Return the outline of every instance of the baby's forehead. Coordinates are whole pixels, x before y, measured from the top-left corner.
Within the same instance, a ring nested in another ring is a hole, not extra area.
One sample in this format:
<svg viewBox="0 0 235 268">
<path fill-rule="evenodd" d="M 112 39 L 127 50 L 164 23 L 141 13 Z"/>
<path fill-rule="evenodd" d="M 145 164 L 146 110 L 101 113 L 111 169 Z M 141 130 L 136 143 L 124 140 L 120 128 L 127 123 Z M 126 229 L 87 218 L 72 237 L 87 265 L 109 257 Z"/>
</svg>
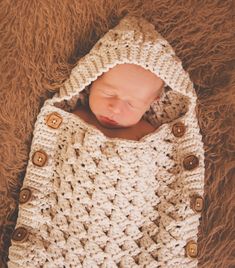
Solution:
<svg viewBox="0 0 235 268">
<path fill-rule="evenodd" d="M 144 98 L 146 95 L 158 93 L 160 91 L 165 87 L 165 82 L 154 74 L 149 72 L 150 73 L 140 73 L 136 72 L 129 74 L 121 72 L 109 73 L 110 69 L 109 71 L 100 75 L 97 79 L 93 81 L 92 87 L 99 90 L 107 90 L 118 93 L 123 95 L 128 94 L 136 95 L 141 96 Z"/>
</svg>

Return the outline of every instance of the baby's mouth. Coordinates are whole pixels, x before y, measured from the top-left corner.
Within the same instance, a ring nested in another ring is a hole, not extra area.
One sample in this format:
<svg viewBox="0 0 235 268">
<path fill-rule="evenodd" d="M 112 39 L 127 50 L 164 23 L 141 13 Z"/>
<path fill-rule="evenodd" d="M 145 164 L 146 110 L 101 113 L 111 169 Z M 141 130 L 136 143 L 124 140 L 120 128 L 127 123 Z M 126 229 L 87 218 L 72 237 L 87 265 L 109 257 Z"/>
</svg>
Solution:
<svg viewBox="0 0 235 268">
<path fill-rule="evenodd" d="M 110 125 L 117 126 L 118 124 L 116 121 L 112 120 L 107 117 L 101 116 L 99 116 L 99 120 L 103 123 Z"/>
</svg>

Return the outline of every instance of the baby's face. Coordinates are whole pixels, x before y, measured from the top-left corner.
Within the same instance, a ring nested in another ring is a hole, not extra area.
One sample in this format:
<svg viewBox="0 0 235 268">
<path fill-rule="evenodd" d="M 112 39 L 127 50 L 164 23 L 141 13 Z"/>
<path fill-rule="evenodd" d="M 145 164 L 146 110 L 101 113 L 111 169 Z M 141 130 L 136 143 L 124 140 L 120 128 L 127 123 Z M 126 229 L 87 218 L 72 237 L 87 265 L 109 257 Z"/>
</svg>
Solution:
<svg viewBox="0 0 235 268">
<path fill-rule="evenodd" d="M 154 74 L 138 65 L 132 64 L 119 64 L 112 68 L 92 83 L 90 88 L 89 105 L 92 112 L 96 117 L 100 124 L 106 127 L 111 128 L 129 127 L 138 123 L 144 114 L 149 108 L 151 103 L 157 98 L 158 98 L 164 84 L 162 80 Z"/>
</svg>

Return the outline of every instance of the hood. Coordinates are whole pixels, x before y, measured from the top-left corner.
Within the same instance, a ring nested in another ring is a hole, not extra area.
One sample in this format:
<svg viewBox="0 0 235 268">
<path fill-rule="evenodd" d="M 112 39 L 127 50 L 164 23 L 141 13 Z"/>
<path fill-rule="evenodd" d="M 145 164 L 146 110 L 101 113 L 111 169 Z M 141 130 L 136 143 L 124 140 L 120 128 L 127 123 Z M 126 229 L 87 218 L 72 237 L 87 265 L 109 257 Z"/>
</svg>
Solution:
<svg viewBox="0 0 235 268">
<path fill-rule="evenodd" d="M 73 68 L 69 77 L 50 101 L 54 105 L 67 111 L 72 111 L 75 107 L 79 99 L 83 100 L 89 95 L 89 85 L 101 75 L 117 64 L 130 63 L 139 65 L 155 74 L 164 81 L 164 91 L 160 99 L 152 104 L 149 110 L 145 113 L 144 117 L 155 126 L 170 122 L 182 116 L 188 112 L 195 112 L 196 98 L 196 94 L 188 73 L 183 69 L 181 60 L 176 56 L 174 51 L 170 44 L 159 34 L 153 25 L 143 18 L 139 18 L 128 15 L 120 21 L 118 25 L 111 29 L 102 37 L 98 41 L 87 54 L 78 61 L 77 65 Z"/>
</svg>

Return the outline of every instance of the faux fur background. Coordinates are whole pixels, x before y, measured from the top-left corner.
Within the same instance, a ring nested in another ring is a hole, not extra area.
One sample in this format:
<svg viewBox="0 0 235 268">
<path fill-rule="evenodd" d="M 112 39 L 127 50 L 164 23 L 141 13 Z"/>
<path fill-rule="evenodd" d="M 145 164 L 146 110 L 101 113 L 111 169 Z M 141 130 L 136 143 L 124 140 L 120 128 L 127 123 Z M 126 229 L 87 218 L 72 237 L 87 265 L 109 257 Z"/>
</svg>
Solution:
<svg viewBox="0 0 235 268">
<path fill-rule="evenodd" d="M 234 8 L 232 0 L 141 0 L 55 0 L 51 1 L 45 0 L 1 0 L 0 6 L 0 131 L 0 267 L 5 267 L 11 235 L 17 218 L 18 194 L 23 181 L 29 153 L 34 123 L 40 108 L 46 98 L 52 97 L 53 93 L 69 75 L 74 63 L 83 55 L 87 53 L 98 39 L 110 28 L 117 24 L 120 19 L 127 13 L 144 17 L 154 24 L 156 28 L 170 43 L 174 48 L 178 56 L 182 59 L 184 68 L 188 70 L 197 90 L 198 98 L 198 115 L 206 153 L 205 202 L 205 208 L 202 214 L 198 236 L 199 256 L 199 267 L 208 268 L 235 268 L 235 150 L 234 111 L 235 101 L 235 72 Z"/>
</svg>

